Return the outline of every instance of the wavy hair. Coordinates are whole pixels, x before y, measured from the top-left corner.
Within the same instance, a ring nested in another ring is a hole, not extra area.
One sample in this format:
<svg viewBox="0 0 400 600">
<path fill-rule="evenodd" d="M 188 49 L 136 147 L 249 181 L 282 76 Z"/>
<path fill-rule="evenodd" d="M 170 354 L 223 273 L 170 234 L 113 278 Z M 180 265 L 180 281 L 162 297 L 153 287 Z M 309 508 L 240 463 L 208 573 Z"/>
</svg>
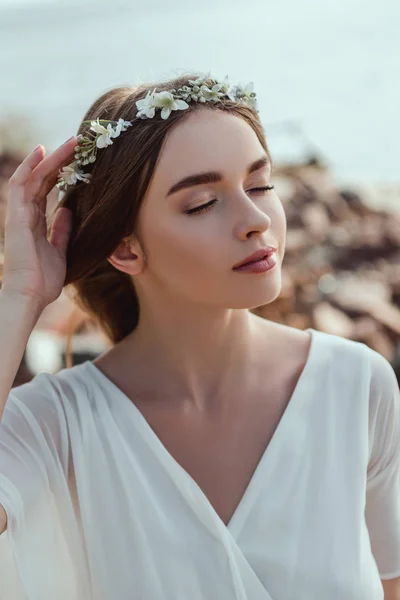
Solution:
<svg viewBox="0 0 400 600">
<path fill-rule="evenodd" d="M 138 100 L 144 98 L 149 90 L 166 91 L 188 85 L 188 81 L 199 78 L 200 73 L 189 73 L 167 81 L 153 82 L 135 87 L 125 86 L 112 88 L 101 95 L 90 107 L 84 116 L 76 134 L 84 133 L 87 128 L 83 121 L 100 119 L 115 120 L 122 118 L 133 123 L 106 151 L 99 151 L 95 162 L 85 166 L 84 171 L 92 173 L 90 185 L 80 182 L 68 189 L 58 206 L 65 206 L 72 211 L 72 229 L 67 252 L 67 268 L 64 286 L 71 286 L 74 291 L 74 300 L 100 327 L 112 344 L 118 343 L 135 329 L 139 321 L 140 309 L 132 277 L 113 267 L 107 260 L 123 238 L 134 232 L 141 205 L 151 182 L 164 142 L 169 131 L 193 112 L 199 110 L 222 110 L 243 119 L 253 128 L 268 157 L 269 153 L 264 133 L 257 111 L 247 105 L 228 100 L 216 103 L 208 102 L 203 104 L 191 102 L 188 109 L 181 111 L 173 111 L 167 119 L 163 121 L 158 110 L 153 118 L 141 119 L 136 117 Z M 67 367 L 72 365 L 71 355 L 67 352 Z M 70 330 L 67 347 L 69 347 L 73 332 Z"/>
</svg>

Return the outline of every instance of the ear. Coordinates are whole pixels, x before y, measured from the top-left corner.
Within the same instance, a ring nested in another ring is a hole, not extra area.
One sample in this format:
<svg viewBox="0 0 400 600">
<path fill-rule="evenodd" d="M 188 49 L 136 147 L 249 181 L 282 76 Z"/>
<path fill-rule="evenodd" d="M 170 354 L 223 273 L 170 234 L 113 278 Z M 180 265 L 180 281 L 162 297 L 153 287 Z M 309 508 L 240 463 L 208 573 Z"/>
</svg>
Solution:
<svg viewBox="0 0 400 600">
<path fill-rule="evenodd" d="M 138 240 L 133 236 L 129 236 L 122 239 L 112 254 L 107 259 L 109 263 L 113 265 L 117 269 L 131 275 L 137 275 L 142 272 L 146 261 Z"/>
</svg>

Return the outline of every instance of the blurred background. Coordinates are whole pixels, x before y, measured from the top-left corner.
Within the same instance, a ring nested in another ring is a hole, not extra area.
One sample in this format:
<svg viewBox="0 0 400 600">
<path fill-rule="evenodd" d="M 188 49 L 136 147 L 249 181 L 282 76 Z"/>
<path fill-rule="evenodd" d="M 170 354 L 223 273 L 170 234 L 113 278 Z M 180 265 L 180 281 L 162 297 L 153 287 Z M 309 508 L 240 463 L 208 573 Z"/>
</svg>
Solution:
<svg viewBox="0 0 400 600">
<path fill-rule="evenodd" d="M 254 82 L 262 119 L 275 165 L 273 179 L 287 215 L 288 230 L 281 296 L 273 303 L 254 310 L 263 317 L 303 329 L 310 327 L 366 343 L 390 360 L 400 382 L 400 175 L 399 171 L 400 41 L 400 3 L 396 0 L 324 0 L 212 0 L 192 1 L 130 0 L 0 0 L 0 65 L 2 76 L 0 99 L 0 265 L 2 257 L 7 180 L 27 153 L 40 142 L 50 152 L 76 132 L 80 119 L 93 100 L 110 87 L 175 76 L 189 70 L 209 72 L 218 79 L 228 75 L 231 82 Z M 55 372 L 64 367 L 68 330 L 75 331 L 70 344 L 74 364 L 93 358 L 106 349 L 108 343 L 95 323 L 82 313 L 64 292 L 56 302 L 47 307 L 32 334 L 14 386 L 29 380 L 39 371 Z"/>
</svg>

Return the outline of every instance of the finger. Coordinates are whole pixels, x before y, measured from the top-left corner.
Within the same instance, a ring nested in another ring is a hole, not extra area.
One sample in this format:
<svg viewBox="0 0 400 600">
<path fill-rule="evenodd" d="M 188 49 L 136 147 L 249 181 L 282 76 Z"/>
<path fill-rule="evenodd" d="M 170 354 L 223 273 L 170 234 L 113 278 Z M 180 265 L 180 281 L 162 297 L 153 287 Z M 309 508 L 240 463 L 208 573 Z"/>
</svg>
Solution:
<svg viewBox="0 0 400 600">
<path fill-rule="evenodd" d="M 47 203 L 48 195 L 53 189 L 56 185 L 58 181 L 58 171 L 47 177 L 44 182 L 38 196 L 35 196 L 39 207 L 42 212 L 45 213 L 47 208 Z"/>
<path fill-rule="evenodd" d="M 72 226 L 72 214 L 70 210 L 65 207 L 60 207 L 56 212 L 53 220 L 49 237 L 49 243 L 58 250 L 64 257 L 66 254 Z"/>
<path fill-rule="evenodd" d="M 71 155 L 74 153 L 74 149 L 77 143 L 77 138 L 73 136 L 45 158 L 33 169 L 31 179 L 29 185 L 29 194 L 34 197 L 44 197 L 48 194 L 43 190 L 48 188 L 47 180 L 53 178 L 57 175 L 60 168 L 70 162 Z"/>
<path fill-rule="evenodd" d="M 43 146 L 38 145 L 22 162 L 17 168 L 11 177 L 8 182 L 9 189 L 12 196 L 12 202 L 23 201 L 24 197 L 26 183 L 28 182 L 34 170 L 43 158 L 44 150 Z"/>
</svg>

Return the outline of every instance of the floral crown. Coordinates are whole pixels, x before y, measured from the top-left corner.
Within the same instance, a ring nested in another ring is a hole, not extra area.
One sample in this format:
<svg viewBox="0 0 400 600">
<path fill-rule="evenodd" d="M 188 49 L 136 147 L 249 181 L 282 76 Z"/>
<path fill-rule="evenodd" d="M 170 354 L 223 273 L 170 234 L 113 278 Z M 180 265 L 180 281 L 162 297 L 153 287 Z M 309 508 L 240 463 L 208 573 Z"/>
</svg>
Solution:
<svg viewBox="0 0 400 600">
<path fill-rule="evenodd" d="M 189 102 L 197 102 L 201 103 L 212 102 L 221 102 L 224 98 L 235 102 L 247 104 L 258 112 L 257 107 L 256 94 L 253 90 L 253 82 L 243 86 L 231 86 L 226 75 L 224 82 L 219 82 L 208 74 L 195 80 L 189 80 L 189 84 L 178 89 L 156 92 L 156 88 L 152 91 L 148 91 L 146 97 L 136 102 L 138 110 L 136 117 L 142 119 L 153 118 L 157 109 L 161 109 L 161 119 L 167 119 L 173 110 L 184 110 L 189 108 Z M 57 186 L 59 190 L 58 200 L 61 200 L 69 186 L 73 186 L 79 181 L 90 184 L 91 174 L 82 172 L 82 166 L 95 162 L 98 150 L 114 143 L 112 141 L 133 124 L 121 118 L 117 121 L 103 120 L 83 121 L 82 125 L 90 123 L 90 128 L 86 135 L 79 134 L 77 137 L 78 143 L 75 147 L 74 161 L 59 171 Z M 212 87 L 208 82 L 212 81 Z"/>
</svg>

